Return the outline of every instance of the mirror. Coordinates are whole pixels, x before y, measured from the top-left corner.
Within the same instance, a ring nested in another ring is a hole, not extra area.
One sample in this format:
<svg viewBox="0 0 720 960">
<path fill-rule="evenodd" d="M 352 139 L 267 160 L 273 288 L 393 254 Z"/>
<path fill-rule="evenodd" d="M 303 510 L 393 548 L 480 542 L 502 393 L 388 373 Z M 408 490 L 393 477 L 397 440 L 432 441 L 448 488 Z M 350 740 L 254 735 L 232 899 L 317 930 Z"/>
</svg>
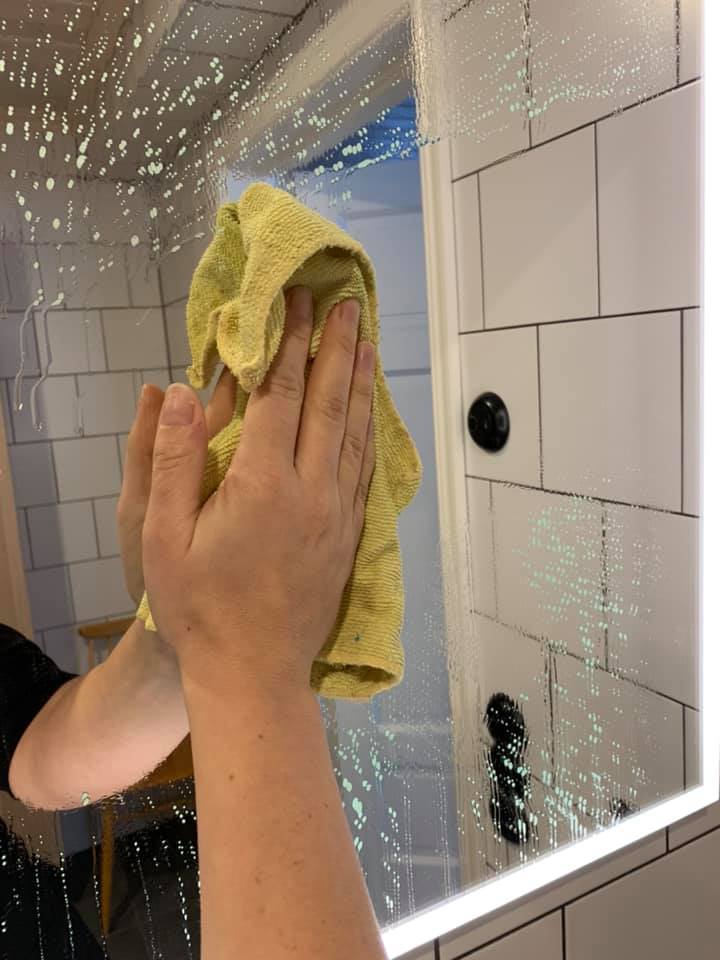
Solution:
<svg viewBox="0 0 720 960">
<path fill-rule="evenodd" d="M 3 510 L 10 517 L 0 573 L 9 588 L 0 619 L 32 639 L 49 659 L 36 681 L 51 683 L 52 660 L 68 679 L 108 661 L 135 610 L 125 587 L 114 515 L 139 387 L 184 379 L 189 357 L 184 315 L 193 271 L 213 236 L 215 212 L 257 179 L 283 188 L 361 242 L 376 267 L 384 376 L 424 464 L 423 486 L 399 519 L 405 594 L 403 682 L 369 701 L 321 700 L 338 787 L 375 911 L 383 928 L 408 930 L 408 946 L 425 942 L 407 923 L 466 892 L 548 862 L 600 833 L 609 835 L 680 795 L 700 807 L 713 745 L 703 740 L 700 607 L 702 294 L 699 25 L 676 0 L 541 0 L 372 2 L 280 0 L 217 4 L 194 0 L 21 2 L 3 16 L 0 43 L 0 179 L 3 213 L 0 242 L 0 381 L 3 409 Z M 8 941 L 108 958 L 199 956 L 199 889 L 191 755 L 187 739 L 141 782 L 103 799 L 80 795 L 72 810 L 39 811 L 1 793 Z M 28 706 L 7 695 L 3 713 L 29 722 Z"/>
</svg>

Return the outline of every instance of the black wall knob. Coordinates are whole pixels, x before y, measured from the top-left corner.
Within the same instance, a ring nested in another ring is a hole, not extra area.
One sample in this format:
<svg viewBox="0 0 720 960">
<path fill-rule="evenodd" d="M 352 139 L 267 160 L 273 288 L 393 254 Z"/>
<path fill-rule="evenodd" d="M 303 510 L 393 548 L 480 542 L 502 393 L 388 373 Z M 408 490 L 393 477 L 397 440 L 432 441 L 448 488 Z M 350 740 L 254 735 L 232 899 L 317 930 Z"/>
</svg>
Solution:
<svg viewBox="0 0 720 960">
<path fill-rule="evenodd" d="M 483 449 L 490 452 L 497 452 L 505 446 L 510 432 L 510 416 L 504 402 L 496 393 L 486 392 L 476 398 L 468 412 L 467 423 L 469 432 L 474 442 Z"/>
</svg>

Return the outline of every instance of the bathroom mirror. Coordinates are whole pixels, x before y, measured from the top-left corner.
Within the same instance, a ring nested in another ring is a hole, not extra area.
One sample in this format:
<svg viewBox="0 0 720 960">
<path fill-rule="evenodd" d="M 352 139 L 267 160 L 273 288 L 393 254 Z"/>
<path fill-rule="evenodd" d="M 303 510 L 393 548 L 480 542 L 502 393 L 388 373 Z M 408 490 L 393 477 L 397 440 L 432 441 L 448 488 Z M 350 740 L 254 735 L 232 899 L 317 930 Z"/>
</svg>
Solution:
<svg viewBox="0 0 720 960">
<path fill-rule="evenodd" d="M 424 484 L 399 521 L 405 585 L 404 679 L 368 703 L 322 700 L 328 740 L 350 828 L 389 953 L 396 957 L 665 826 L 718 798 L 718 730 L 710 691 L 716 601 L 702 583 L 716 551 L 711 502 L 702 499 L 716 468 L 700 454 L 716 388 L 701 375 L 713 352 L 713 332 L 703 330 L 700 0 L 248 0 L 20 1 L 0 21 L 0 351 L 2 526 L 0 618 L 27 635 L 64 671 L 83 674 L 108 658 L 134 609 L 125 588 L 114 520 L 125 449 L 139 387 L 184 379 L 189 358 L 184 317 L 192 272 L 212 237 L 216 209 L 258 179 L 281 186 L 361 241 L 375 265 L 379 290 L 382 362 L 391 392 L 424 462 Z M 199 957 L 198 880 L 191 755 L 186 741 L 144 781 L 106 800 L 79 797 L 75 810 L 35 811 L 2 792 L 0 807 L 9 859 L 3 935 L 21 945 L 31 936 L 60 956 Z"/>
</svg>

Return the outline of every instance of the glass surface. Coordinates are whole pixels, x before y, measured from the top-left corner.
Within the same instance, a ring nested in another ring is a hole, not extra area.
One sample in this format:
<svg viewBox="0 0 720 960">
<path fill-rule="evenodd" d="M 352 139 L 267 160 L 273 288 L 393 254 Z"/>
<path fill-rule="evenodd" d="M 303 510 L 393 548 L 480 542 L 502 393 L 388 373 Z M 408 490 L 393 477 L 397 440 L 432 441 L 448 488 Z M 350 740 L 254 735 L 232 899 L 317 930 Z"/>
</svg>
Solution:
<svg viewBox="0 0 720 960">
<path fill-rule="evenodd" d="M 337 783 L 378 920 L 384 927 L 700 783 L 699 609 L 700 446 L 699 25 L 678 17 L 675 0 L 414 1 L 411 6 L 354 2 L 195 3 L 108 5 L 101 17 L 94 2 L 36 4 L 22 0 L 0 20 L 0 384 L 22 555 L 31 608 L 34 641 L 65 671 L 84 674 L 111 655 L 115 640 L 86 641 L 77 628 L 134 614 L 124 587 L 113 513 L 139 385 L 182 379 L 188 358 L 183 316 L 192 271 L 211 238 L 216 207 L 258 178 L 283 187 L 361 241 L 375 265 L 379 290 L 382 361 L 393 397 L 424 461 L 424 484 L 399 521 L 405 580 L 404 679 L 369 703 L 321 701 Z M 0 791 L 3 856 L 0 945 L 6 956 L 164 958 L 199 957 L 199 885 L 193 783 L 181 763 L 120 794 L 57 813 L 32 810 Z M 488 392 L 502 398 L 510 424 L 501 449 L 482 447 L 493 422 L 470 434 L 469 407 Z M 453 253 L 426 241 L 428 190 L 436 191 L 453 218 Z M 426 286 L 450 255 L 447 310 L 433 312 Z M 430 150 L 446 150 L 445 179 L 428 171 Z"/>
</svg>

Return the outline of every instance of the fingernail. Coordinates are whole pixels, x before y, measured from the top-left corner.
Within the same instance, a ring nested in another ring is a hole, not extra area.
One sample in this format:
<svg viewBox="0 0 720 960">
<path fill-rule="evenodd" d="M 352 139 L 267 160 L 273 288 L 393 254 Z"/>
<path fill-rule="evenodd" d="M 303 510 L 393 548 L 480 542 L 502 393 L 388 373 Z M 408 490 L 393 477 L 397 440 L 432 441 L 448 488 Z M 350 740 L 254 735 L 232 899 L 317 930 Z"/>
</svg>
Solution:
<svg viewBox="0 0 720 960">
<path fill-rule="evenodd" d="M 374 345 L 370 342 L 364 341 L 360 343 L 358 350 L 358 363 L 363 369 L 370 370 L 374 367 L 375 357 Z"/>
<path fill-rule="evenodd" d="M 171 426 L 189 425 L 192 421 L 194 416 L 194 405 L 193 396 L 189 388 L 181 384 L 171 384 L 166 392 L 160 419 L 161 424 Z"/>
<path fill-rule="evenodd" d="M 340 306 L 340 310 L 342 318 L 351 325 L 357 325 L 359 318 L 359 304 L 357 300 L 351 299 L 342 302 Z"/>
<path fill-rule="evenodd" d="M 145 400 L 147 388 L 148 384 L 143 384 L 138 396 L 137 404 L 136 405 L 136 409 L 139 409 Z"/>
</svg>

